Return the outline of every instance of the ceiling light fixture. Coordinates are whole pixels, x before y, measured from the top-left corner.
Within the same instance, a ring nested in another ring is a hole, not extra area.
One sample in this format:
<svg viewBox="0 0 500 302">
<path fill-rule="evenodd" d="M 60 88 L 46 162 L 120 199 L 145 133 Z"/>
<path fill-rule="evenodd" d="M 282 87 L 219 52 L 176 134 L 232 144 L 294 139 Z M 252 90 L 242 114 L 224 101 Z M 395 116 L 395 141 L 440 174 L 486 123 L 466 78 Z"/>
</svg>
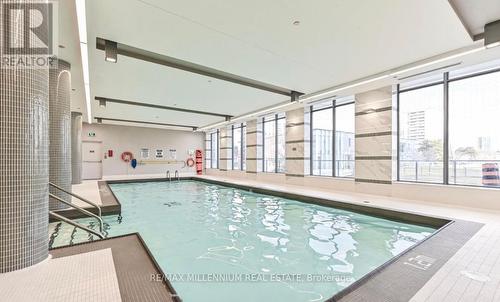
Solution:
<svg viewBox="0 0 500 302">
<path fill-rule="evenodd" d="M 297 26 L 300 25 L 300 21 L 298 20 L 297 20 L 293 22 L 293 25 Z"/>
<path fill-rule="evenodd" d="M 316 100 L 319 98 L 330 97 L 338 92 L 360 86 L 388 78 L 389 77 L 388 73 L 383 75 L 377 76 L 376 77 L 358 81 L 351 84 L 347 84 L 334 87 L 330 89 L 317 93 L 302 97 L 299 101 L 301 103 L 312 100 Z"/>
<path fill-rule="evenodd" d="M 105 41 L 105 60 L 108 62 L 116 63 L 117 61 L 117 42 L 106 40 Z"/>
<path fill-rule="evenodd" d="M 477 47 L 479 48 L 475 48 L 460 52 L 446 56 L 424 63 L 416 65 L 411 67 L 396 71 L 391 73 L 391 76 L 396 76 L 402 74 L 419 69 L 450 60 L 462 57 L 471 54 L 481 51 L 485 49 L 485 47 Z"/>
<path fill-rule="evenodd" d="M 252 117 L 257 117 L 261 115 L 267 114 L 282 108 L 290 106 L 291 104 L 295 104 L 299 102 L 284 102 L 286 103 L 281 103 L 274 106 L 269 107 L 246 114 L 232 118 L 229 118 L 228 120 L 221 122 L 216 123 L 200 128 L 199 128 L 195 131 L 204 131 L 218 127 L 236 122 L 240 120 L 244 120 L 248 119 Z"/>
<path fill-rule="evenodd" d="M 76 0 L 76 8 L 80 45 L 82 65 L 85 98 L 86 102 L 87 118 L 88 123 L 91 124 L 92 122 L 91 101 L 90 98 L 90 88 L 88 55 L 87 44 L 86 18 L 86 13 L 85 0 Z"/>
<path fill-rule="evenodd" d="M 415 70 L 423 68 L 449 60 L 454 59 L 475 53 L 486 49 L 485 45 L 480 47 L 470 48 L 448 55 L 440 56 L 439 58 L 423 63 L 399 70 L 395 69 L 376 75 L 370 78 L 366 78 L 356 81 L 337 86 L 321 91 L 299 97 L 298 103 L 302 103 L 311 101 L 314 102 L 320 99 L 328 98 L 335 95 L 339 95 L 346 90 L 355 88 L 386 79 Z M 197 129 L 197 131 L 203 131 L 214 128 L 237 121 L 251 118 L 252 117 L 257 116 L 279 109 L 287 107 L 294 103 L 287 102 L 268 108 L 266 108 L 240 116 L 233 118 L 226 122 L 220 122 Z"/>
<path fill-rule="evenodd" d="M 333 94 L 346 90 L 354 88 L 385 79 L 416 70 L 454 59 L 478 52 L 487 48 L 483 46 L 482 47 L 478 47 L 438 58 L 438 59 L 431 60 L 425 63 L 419 64 L 406 68 L 399 70 L 389 71 L 384 74 L 379 75 L 372 78 L 357 81 L 350 84 L 347 84 L 334 87 L 331 88 L 318 93 L 303 96 L 300 100 L 301 103 L 311 100 L 317 100 L 318 98 L 322 98 L 329 97 Z"/>
</svg>

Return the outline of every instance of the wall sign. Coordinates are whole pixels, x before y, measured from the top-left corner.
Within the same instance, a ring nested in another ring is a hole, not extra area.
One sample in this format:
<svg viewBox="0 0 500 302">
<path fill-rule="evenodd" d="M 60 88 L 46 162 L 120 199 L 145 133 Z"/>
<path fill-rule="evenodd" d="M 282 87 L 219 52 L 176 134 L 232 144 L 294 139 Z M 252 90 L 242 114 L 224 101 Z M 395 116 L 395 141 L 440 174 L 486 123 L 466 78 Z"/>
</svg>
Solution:
<svg viewBox="0 0 500 302">
<path fill-rule="evenodd" d="M 141 148 L 140 151 L 140 155 L 141 159 L 149 159 L 150 154 L 150 150 L 147 148 Z"/>
<path fill-rule="evenodd" d="M 163 159 L 164 157 L 164 150 L 162 149 L 156 149 L 155 152 L 155 158 L 158 159 Z"/>
<path fill-rule="evenodd" d="M 170 159 L 175 160 L 176 160 L 176 149 L 171 149 L 169 150 L 170 154 Z"/>
</svg>

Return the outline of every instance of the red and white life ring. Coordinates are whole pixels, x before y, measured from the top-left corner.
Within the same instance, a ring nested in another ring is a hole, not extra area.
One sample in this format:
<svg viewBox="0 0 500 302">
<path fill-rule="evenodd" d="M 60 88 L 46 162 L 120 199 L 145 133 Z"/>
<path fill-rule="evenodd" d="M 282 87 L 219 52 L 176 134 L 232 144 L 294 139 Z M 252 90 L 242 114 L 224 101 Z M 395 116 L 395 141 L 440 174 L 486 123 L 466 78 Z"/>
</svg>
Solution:
<svg viewBox="0 0 500 302">
<path fill-rule="evenodd" d="M 187 166 L 189 167 L 193 167 L 195 163 L 194 159 L 192 158 L 188 158 L 186 162 Z"/>
<path fill-rule="evenodd" d="M 129 162 L 134 158 L 132 153 L 128 151 L 126 151 L 121 154 L 121 158 L 123 161 L 128 163 Z"/>
</svg>

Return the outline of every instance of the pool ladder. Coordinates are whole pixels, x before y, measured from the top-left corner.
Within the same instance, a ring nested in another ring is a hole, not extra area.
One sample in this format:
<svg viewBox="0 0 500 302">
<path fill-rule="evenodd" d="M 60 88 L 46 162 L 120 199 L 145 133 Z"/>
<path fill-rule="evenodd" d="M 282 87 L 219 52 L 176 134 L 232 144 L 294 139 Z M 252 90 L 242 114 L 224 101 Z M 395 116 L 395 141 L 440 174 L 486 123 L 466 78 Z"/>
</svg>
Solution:
<svg viewBox="0 0 500 302">
<path fill-rule="evenodd" d="M 174 178 L 179 181 L 180 180 L 179 171 L 177 170 L 175 170 L 174 174 Z M 166 177 L 170 182 L 171 180 L 171 175 L 169 170 L 168 169 L 166 173 Z"/>
<path fill-rule="evenodd" d="M 80 212 L 84 214 L 94 218 L 98 221 L 99 225 L 99 232 L 96 231 L 59 214 L 54 211 L 49 211 L 49 215 L 58 220 L 63 221 L 75 227 L 97 236 L 101 239 L 104 239 L 103 230 L 104 229 L 102 217 L 102 212 L 100 206 L 78 195 L 68 191 L 54 184 L 49 182 L 49 186 L 63 192 L 84 202 L 88 204 L 97 209 L 97 215 L 79 206 L 65 200 L 49 192 L 49 197 L 67 205 Z"/>
</svg>

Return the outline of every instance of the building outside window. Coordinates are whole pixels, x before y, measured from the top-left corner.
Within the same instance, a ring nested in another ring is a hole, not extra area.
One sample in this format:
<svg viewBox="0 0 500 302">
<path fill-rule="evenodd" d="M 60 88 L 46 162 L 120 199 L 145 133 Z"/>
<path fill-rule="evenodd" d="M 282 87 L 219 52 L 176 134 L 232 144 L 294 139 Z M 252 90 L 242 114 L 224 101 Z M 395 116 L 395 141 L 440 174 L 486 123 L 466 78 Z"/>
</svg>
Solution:
<svg viewBox="0 0 500 302">
<path fill-rule="evenodd" d="M 286 124 L 285 113 L 268 116 L 263 118 L 263 172 L 285 173 L 285 170 L 286 154 L 285 155 L 286 145 L 285 139 L 286 131 Z"/>
<path fill-rule="evenodd" d="M 330 100 L 311 106 L 311 174 L 319 176 L 354 177 L 355 151 L 354 145 L 355 137 L 355 129 L 354 100 L 352 97 L 336 100 Z"/>
<path fill-rule="evenodd" d="M 242 124 L 233 125 L 232 128 L 232 170 L 245 170 L 246 168 L 246 126 L 243 122 Z"/>
<path fill-rule="evenodd" d="M 398 117 L 398 148 L 398 179 L 402 181 L 442 183 L 443 184 L 500 187 L 499 173 L 500 159 L 500 133 L 497 128 L 500 115 L 500 69 L 492 69 L 491 63 L 486 66 L 477 66 L 442 74 L 438 80 L 434 78 L 419 86 L 407 88 L 402 85 L 398 87 L 399 112 Z M 487 66 L 489 71 L 484 71 Z"/>
<path fill-rule="evenodd" d="M 443 176 L 443 92 L 443 84 L 436 84 L 427 87 L 400 92 L 399 97 L 399 144 L 400 148 L 399 153 L 399 174 L 400 180 L 426 182 L 442 182 Z"/>
</svg>

